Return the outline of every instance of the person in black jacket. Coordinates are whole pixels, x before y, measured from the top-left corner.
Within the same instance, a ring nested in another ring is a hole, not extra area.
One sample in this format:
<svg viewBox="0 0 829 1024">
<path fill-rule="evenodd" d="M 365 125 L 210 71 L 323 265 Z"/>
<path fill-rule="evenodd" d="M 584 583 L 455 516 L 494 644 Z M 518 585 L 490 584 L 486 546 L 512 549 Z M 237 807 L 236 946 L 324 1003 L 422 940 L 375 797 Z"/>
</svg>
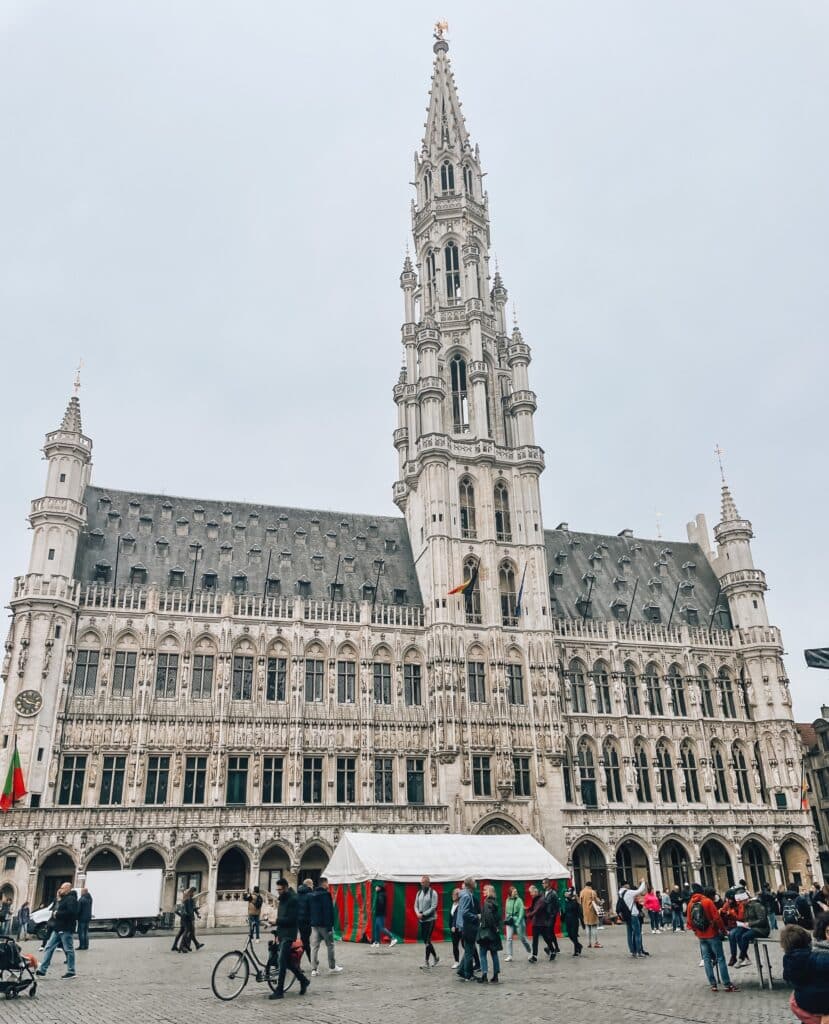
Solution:
<svg viewBox="0 0 829 1024">
<path fill-rule="evenodd" d="M 172 951 L 190 953 L 191 943 L 195 945 L 197 950 L 202 948 L 204 944 L 198 942 L 195 933 L 195 918 L 200 916 L 195 900 L 196 887 L 191 887 L 183 892 L 180 907 L 180 928 L 172 947 Z"/>
<path fill-rule="evenodd" d="M 327 948 L 329 973 L 339 973 L 344 969 L 336 964 L 333 939 L 334 911 L 333 900 L 328 887 L 327 878 L 321 877 L 310 898 L 310 921 L 312 928 L 311 948 L 312 952 L 312 978 L 319 974 L 319 945 L 324 941 Z"/>
<path fill-rule="evenodd" d="M 786 925 L 781 931 L 780 942 L 784 952 L 783 963 L 783 977 L 794 989 L 790 999 L 790 1009 L 802 1021 L 805 1014 L 814 1014 L 817 1019 L 829 1012 L 829 952 L 823 949 L 812 949 L 810 932 L 797 925 Z"/>
<path fill-rule="evenodd" d="M 390 939 L 390 947 L 397 944 L 397 940 L 385 924 L 387 905 L 387 896 L 385 886 L 379 883 L 375 888 L 375 896 L 373 916 L 372 946 L 380 947 L 383 934 Z M 453 942 L 457 941 L 453 937 Z"/>
<path fill-rule="evenodd" d="M 311 932 L 310 909 L 310 900 L 314 887 L 313 878 L 305 878 L 297 887 L 296 894 L 298 909 L 298 930 L 305 954 L 311 963 L 311 949 L 310 942 Z"/>
<path fill-rule="evenodd" d="M 78 922 L 78 950 L 89 950 L 89 923 L 93 916 L 92 911 L 93 899 L 87 887 L 83 887 L 78 902 L 79 907 Z"/>
<path fill-rule="evenodd" d="M 67 979 L 76 977 L 73 938 L 79 911 L 77 895 L 68 881 L 59 887 L 53 915 L 53 931 L 49 939 L 43 959 L 36 973 L 41 977 L 45 976 L 56 948 L 60 944 L 65 952 L 67 969 L 62 978 Z"/>
<path fill-rule="evenodd" d="M 565 895 L 565 902 L 562 916 L 568 935 L 574 946 L 573 956 L 579 957 L 583 948 L 579 940 L 579 928 L 584 922 L 582 908 L 574 889 L 568 889 Z"/>
<path fill-rule="evenodd" d="M 272 948 L 269 964 L 278 963 L 278 972 L 277 989 L 270 994 L 269 999 L 280 999 L 284 997 L 284 981 L 287 970 L 291 970 L 301 985 L 299 995 L 304 995 L 310 983 L 298 964 L 294 966 L 291 959 L 291 947 L 297 936 L 298 926 L 298 902 L 296 893 L 290 889 L 286 878 L 281 878 L 276 882 L 279 899 L 276 924 L 274 931 L 276 938 L 275 948 Z"/>
</svg>

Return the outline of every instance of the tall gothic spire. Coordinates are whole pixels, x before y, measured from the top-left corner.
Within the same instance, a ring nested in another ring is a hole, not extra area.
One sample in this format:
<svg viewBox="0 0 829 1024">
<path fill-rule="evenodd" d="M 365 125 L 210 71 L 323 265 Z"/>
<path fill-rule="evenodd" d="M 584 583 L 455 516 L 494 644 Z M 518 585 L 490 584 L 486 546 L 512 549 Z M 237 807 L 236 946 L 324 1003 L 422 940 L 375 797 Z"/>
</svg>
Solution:
<svg viewBox="0 0 829 1024">
<path fill-rule="evenodd" d="M 448 41 L 443 37 L 442 30 L 438 30 L 433 48 L 435 57 L 421 156 L 430 158 L 436 163 L 439 156 L 449 150 L 460 156 L 471 147 L 448 55 Z"/>
<path fill-rule="evenodd" d="M 73 395 L 69 400 L 62 420 L 60 430 L 81 435 L 83 433 L 82 428 L 80 403 L 77 395 Z"/>
</svg>

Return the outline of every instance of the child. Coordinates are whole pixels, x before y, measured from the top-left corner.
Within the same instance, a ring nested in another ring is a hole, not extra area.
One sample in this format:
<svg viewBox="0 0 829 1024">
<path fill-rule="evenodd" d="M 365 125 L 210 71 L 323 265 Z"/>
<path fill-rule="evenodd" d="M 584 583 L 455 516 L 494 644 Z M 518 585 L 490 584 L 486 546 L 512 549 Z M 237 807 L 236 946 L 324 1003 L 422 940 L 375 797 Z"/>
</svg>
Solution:
<svg viewBox="0 0 829 1024">
<path fill-rule="evenodd" d="M 787 925 L 781 931 L 780 942 L 784 952 L 783 965 L 784 979 L 794 988 L 789 1005 L 795 1016 L 804 1024 L 829 1024 L 829 953 L 811 948 L 811 935 L 807 930 L 797 925 Z"/>
</svg>

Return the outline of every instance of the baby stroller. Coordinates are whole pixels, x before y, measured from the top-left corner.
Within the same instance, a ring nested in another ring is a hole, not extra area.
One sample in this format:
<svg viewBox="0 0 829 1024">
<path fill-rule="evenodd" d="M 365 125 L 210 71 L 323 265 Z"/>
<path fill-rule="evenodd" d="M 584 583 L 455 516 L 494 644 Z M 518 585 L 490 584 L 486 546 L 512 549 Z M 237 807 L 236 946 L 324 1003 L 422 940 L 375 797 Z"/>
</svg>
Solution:
<svg viewBox="0 0 829 1024">
<path fill-rule="evenodd" d="M 16 998 L 28 989 L 29 996 L 34 998 L 37 988 L 37 983 L 34 972 L 37 966 L 37 960 L 30 954 L 23 954 L 20 947 L 11 937 L 3 936 L 0 940 L 0 995 L 4 995 L 6 999 Z"/>
</svg>

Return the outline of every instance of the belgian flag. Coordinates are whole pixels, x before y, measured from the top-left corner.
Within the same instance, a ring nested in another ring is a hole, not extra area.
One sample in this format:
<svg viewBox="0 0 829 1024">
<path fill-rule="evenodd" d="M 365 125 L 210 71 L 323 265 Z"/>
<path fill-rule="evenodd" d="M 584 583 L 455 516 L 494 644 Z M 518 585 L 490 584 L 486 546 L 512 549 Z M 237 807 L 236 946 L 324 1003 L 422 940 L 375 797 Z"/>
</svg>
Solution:
<svg viewBox="0 0 829 1024">
<path fill-rule="evenodd" d="M 0 811 L 7 812 L 12 809 L 13 805 L 27 794 L 17 744 L 15 739 L 15 745 L 6 780 L 0 799 Z"/>
<path fill-rule="evenodd" d="M 468 614 L 472 614 L 473 608 L 473 592 L 479 576 L 480 560 L 479 558 L 473 568 L 469 577 L 461 584 L 448 592 L 448 596 L 459 594 L 464 594 L 465 610 Z"/>
</svg>

